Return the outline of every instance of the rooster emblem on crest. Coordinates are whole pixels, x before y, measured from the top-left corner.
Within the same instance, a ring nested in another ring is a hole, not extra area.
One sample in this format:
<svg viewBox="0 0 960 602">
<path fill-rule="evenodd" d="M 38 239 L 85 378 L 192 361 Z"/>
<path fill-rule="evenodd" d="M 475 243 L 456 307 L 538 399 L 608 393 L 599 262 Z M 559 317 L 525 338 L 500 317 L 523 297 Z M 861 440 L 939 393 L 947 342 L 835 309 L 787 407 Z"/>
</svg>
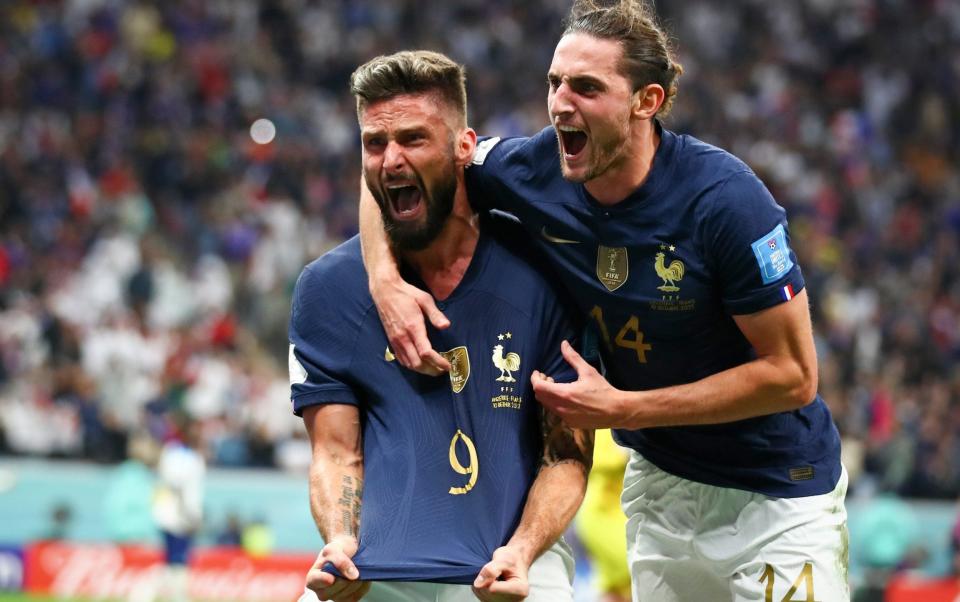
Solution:
<svg viewBox="0 0 960 602">
<path fill-rule="evenodd" d="M 655 268 L 657 275 L 663 280 L 663 285 L 657 289 L 665 292 L 675 292 L 680 290 L 675 283 L 683 278 L 685 270 L 684 264 L 679 260 L 674 260 L 668 265 L 664 264 L 665 255 L 662 251 L 656 254 Z"/>
<path fill-rule="evenodd" d="M 493 347 L 492 361 L 495 367 L 500 369 L 501 375 L 495 380 L 502 382 L 516 382 L 516 379 L 512 376 L 512 372 L 519 369 L 521 360 L 519 354 L 510 351 L 505 357 L 503 354 L 503 345 L 498 344 Z"/>
</svg>

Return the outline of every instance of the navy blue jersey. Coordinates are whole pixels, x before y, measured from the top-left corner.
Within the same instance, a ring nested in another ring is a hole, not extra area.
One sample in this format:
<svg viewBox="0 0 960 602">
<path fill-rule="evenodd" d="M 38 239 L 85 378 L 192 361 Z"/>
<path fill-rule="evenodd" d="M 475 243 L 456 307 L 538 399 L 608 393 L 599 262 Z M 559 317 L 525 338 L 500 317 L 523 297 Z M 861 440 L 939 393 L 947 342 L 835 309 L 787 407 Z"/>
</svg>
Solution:
<svg viewBox="0 0 960 602">
<path fill-rule="evenodd" d="M 582 311 L 597 324 L 604 342 L 602 355 L 609 382 L 625 390 L 646 390 L 693 382 L 754 359 L 756 354 L 731 317 L 756 312 L 791 299 L 805 284 L 790 243 L 785 214 L 753 172 L 735 156 L 693 138 L 666 131 L 657 125 L 661 140 L 650 173 L 643 185 L 620 203 L 603 207 L 581 185 L 562 178 L 554 129 L 548 128 L 531 138 L 483 139 L 466 176 L 472 199 L 497 199 L 500 208 L 516 215 L 546 253 Z M 839 437 L 826 404 L 819 397 L 802 409 L 724 424 L 615 431 L 616 439 L 672 474 L 707 484 L 749 490 L 779 497 L 797 497 L 831 492 L 839 477 Z"/>
<path fill-rule="evenodd" d="M 438 304 L 453 323 L 447 330 L 428 332 L 434 348 L 444 354 L 454 367 L 449 375 L 427 377 L 402 368 L 394 358 L 368 290 L 367 277 L 361 258 L 359 239 L 355 237 L 304 268 L 294 292 L 290 329 L 292 402 L 297 415 L 310 405 L 335 403 L 358 405 L 362 419 L 364 478 L 358 551 L 354 559 L 363 579 L 471 584 L 497 547 L 505 544 L 518 524 L 528 490 L 536 474 L 542 454 L 541 409 L 533 394 L 529 376 L 535 368 L 564 382 L 576 377 L 559 353 L 560 342 L 574 333 L 559 300 L 540 271 L 520 258 L 523 229 L 498 224 L 496 239 L 483 226 L 475 254 L 460 284 L 448 298 Z"/>
</svg>

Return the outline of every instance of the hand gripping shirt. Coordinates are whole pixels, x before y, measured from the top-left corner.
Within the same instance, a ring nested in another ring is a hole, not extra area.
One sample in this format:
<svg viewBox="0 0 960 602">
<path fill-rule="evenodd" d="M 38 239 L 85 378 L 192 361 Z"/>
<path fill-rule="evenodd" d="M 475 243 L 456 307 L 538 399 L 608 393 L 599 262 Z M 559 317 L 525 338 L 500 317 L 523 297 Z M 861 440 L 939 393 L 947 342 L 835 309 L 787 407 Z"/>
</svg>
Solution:
<svg viewBox="0 0 960 602">
<path fill-rule="evenodd" d="M 753 172 L 735 156 L 691 137 L 675 134 L 657 125 L 661 138 L 648 179 L 622 202 L 606 207 L 593 200 L 583 185 L 563 179 L 559 163 L 558 141 L 552 127 L 530 138 L 482 139 L 466 177 L 472 198 L 492 199 L 519 219 L 549 259 L 583 314 L 599 328 L 606 376 L 613 385 L 624 390 L 646 390 L 693 382 L 752 360 L 757 356 L 731 316 L 754 313 L 787 301 L 803 289 L 804 281 L 790 242 L 785 213 Z M 839 437 L 827 407 L 819 396 L 802 409 L 722 424 L 615 431 L 615 438 L 671 474 L 711 485 L 754 491 L 777 497 L 798 497 L 831 492 L 840 476 Z"/>
<path fill-rule="evenodd" d="M 576 377 L 559 352 L 561 341 L 573 332 L 557 296 L 539 269 L 529 264 L 523 254 L 525 232 L 513 224 L 496 226 L 496 239 L 485 224 L 471 262 L 460 284 L 448 298 L 437 304 L 452 321 L 448 330 L 428 332 L 434 348 L 443 353 L 453 367 L 449 375 L 427 377 L 402 368 L 394 358 L 369 292 L 358 238 L 353 238 L 304 268 L 294 292 L 290 330 L 291 399 L 297 415 L 310 405 L 335 403 L 357 405 L 361 412 L 364 460 L 364 481 L 359 530 L 359 549 L 354 559 L 363 580 L 429 581 L 470 585 L 496 548 L 506 543 L 519 522 L 528 490 L 535 477 L 542 454 L 541 409 L 533 395 L 529 374 L 536 368 L 562 382 Z"/>
</svg>

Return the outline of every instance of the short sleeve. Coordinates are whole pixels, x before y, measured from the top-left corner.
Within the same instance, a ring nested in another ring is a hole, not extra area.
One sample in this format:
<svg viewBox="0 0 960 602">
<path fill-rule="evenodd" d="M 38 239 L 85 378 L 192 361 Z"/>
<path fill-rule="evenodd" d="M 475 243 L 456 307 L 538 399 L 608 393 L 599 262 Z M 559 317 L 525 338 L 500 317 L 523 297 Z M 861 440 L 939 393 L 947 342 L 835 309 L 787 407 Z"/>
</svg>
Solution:
<svg viewBox="0 0 960 602">
<path fill-rule="evenodd" d="M 294 289 L 289 330 L 289 351 L 288 358 L 291 388 L 291 398 L 294 413 L 299 416 L 307 406 L 333 403 L 359 405 L 359 401 L 348 382 L 348 371 L 353 353 L 353 343 L 356 339 L 357 324 L 352 324 L 337 308 L 341 305 L 331 301 L 337 297 L 333 296 L 326 278 L 317 274 L 308 266 L 301 274 Z"/>
<path fill-rule="evenodd" d="M 754 313 L 790 300 L 804 288 L 804 282 L 797 258 L 791 247 L 789 230 L 784 209 L 778 205 L 761 181 L 751 171 L 742 171 L 733 175 L 722 184 L 703 221 L 703 235 L 707 261 L 718 276 L 723 305 L 731 315 L 741 315 Z"/>
<path fill-rule="evenodd" d="M 481 212 L 493 209 L 500 209 L 494 199 L 500 198 L 498 182 L 496 178 L 499 165 L 502 160 L 502 153 L 508 145 L 502 143 L 502 139 L 498 137 L 481 137 L 478 141 L 472 161 L 468 166 L 465 172 L 466 182 L 468 190 L 468 197 L 475 211 Z"/>
<path fill-rule="evenodd" d="M 490 138 L 484 137 L 479 140 L 472 160 L 465 172 L 469 199 L 475 210 L 480 211 L 495 209 L 513 213 L 525 206 L 528 198 L 534 198 L 532 191 L 543 187 L 544 166 L 557 165 L 556 150 L 551 148 L 551 144 L 555 144 L 555 135 L 551 126 L 532 137 Z"/>
</svg>

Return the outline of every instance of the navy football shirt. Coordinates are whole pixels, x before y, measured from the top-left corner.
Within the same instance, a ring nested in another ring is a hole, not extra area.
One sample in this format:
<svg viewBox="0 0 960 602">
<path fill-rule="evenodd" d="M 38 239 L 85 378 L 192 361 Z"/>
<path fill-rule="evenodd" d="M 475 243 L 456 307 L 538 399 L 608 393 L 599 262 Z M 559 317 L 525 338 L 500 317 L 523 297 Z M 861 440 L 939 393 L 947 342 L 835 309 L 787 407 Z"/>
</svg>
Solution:
<svg viewBox="0 0 960 602">
<path fill-rule="evenodd" d="M 731 154 L 688 136 L 679 136 L 657 125 L 661 138 L 651 171 L 644 184 L 618 205 L 602 206 L 581 185 L 562 178 L 554 129 L 548 127 L 532 138 L 483 139 L 466 176 L 472 199 L 497 199 L 498 208 L 514 213 L 537 241 L 580 308 L 600 329 L 606 374 L 612 385 L 625 390 L 645 390 L 688 383 L 755 359 L 755 352 L 730 316 L 753 313 L 789 300 L 804 287 L 802 273 L 792 250 L 784 212 L 753 172 Z M 799 497 L 832 491 L 840 475 L 838 432 L 820 396 L 803 409 L 723 424 L 614 431 L 617 439 L 668 472 L 702 483 L 749 490 L 779 497 Z"/>
<path fill-rule="evenodd" d="M 449 375 L 430 378 L 402 368 L 393 357 L 369 291 L 357 236 L 305 267 L 295 288 L 290 326 L 292 402 L 297 415 L 310 405 L 335 403 L 357 405 L 361 410 L 364 458 L 364 485 L 360 519 L 359 548 L 354 560 L 364 580 L 427 581 L 470 584 L 496 548 L 506 543 L 519 522 L 526 497 L 542 456 L 541 409 L 534 397 L 529 377 L 534 368 L 567 383 L 576 377 L 559 352 L 560 342 L 574 333 L 559 300 L 540 270 L 522 259 L 525 232 L 514 224 L 499 224 L 490 229 L 484 221 L 475 254 L 460 284 L 449 297 L 438 304 L 453 323 L 447 330 L 428 332 L 434 348 L 443 353 L 454 367 Z M 426 288 L 409 273 L 406 279 Z"/>
</svg>

